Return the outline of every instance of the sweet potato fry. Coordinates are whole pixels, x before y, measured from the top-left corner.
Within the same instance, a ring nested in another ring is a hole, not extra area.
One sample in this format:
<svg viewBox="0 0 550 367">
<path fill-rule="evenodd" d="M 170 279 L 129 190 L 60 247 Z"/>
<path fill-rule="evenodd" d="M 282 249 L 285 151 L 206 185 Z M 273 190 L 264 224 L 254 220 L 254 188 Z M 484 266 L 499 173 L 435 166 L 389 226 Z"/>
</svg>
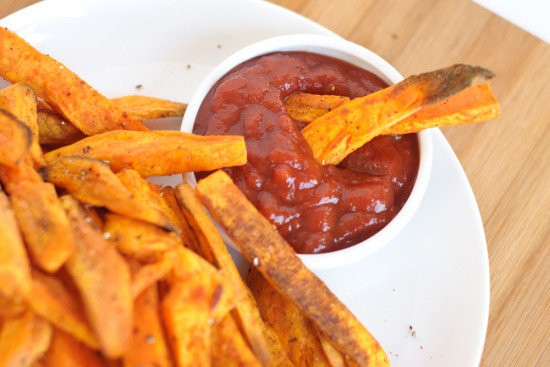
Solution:
<svg viewBox="0 0 550 367">
<path fill-rule="evenodd" d="M 267 282 L 259 272 L 253 269 L 248 276 L 247 282 L 257 303 L 261 313 L 262 318 L 272 327 L 285 347 L 291 360 L 296 367 L 318 366 L 330 367 L 328 361 L 325 357 L 321 344 L 313 327 L 296 306 Z"/>
<path fill-rule="evenodd" d="M 250 203 L 225 172 L 219 170 L 198 182 L 197 191 L 200 199 L 239 247 L 245 258 L 257 268 L 276 289 L 293 301 L 300 310 L 342 353 L 347 355 L 361 366 L 387 366 L 389 362 L 384 352 L 378 343 L 353 315 L 330 291 L 325 284 L 306 268 L 290 247 L 265 217 Z"/>
<path fill-rule="evenodd" d="M 24 181 L 27 181 L 35 183 L 39 183 L 43 182 L 41 177 L 33 167 L 25 162 L 21 162 L 21 163 L 14 166 L 4 166 L 0 165 L 0 179 L 8 192 L 11 190 L 11 186 Z"/>
<path fill-rule="evenodd" d="M 159 192 L 155 189 L 153 185 L 143 178 L 141 176 L 138 172 L 132 169 L 124 169 L 116 174 L 117 176 L 122 183 L 134 197 L 135 199 L 152 208 L 157 212 L 165 216 L 170 223 L 170 229 L 177 232 L 180 231 L 177 224 L 178 220 Z"/>
<path fill-rule="evenodd" d="M 180 237 L 184 246 L 191 249 L 195 252 L 198 252 L 199 247 L 196 236 L 191 229 L 181 209 L 176 196 L 176 191 L 173 187 L 169 186 L 164 186 L 161 191 L 161 195 L 166 203 L 172 211 L 171 217 L 176 219 L 176 223 L 181 233 Z"/>
<path fill-rule="evenodd" d="M 152 119 L 171 117 L 178 117 L 183 116 L 187 106 L 186 104 L 171 101 L 153 97 L 133 95 L 110 99 L 119 109 L 120 109 L 128 113 L 131 117 L 141 121 Z"/>
<path fill-rule="evenodd" d="M 134 303 L 134 313 L 133 330 L 129 347 L 123 359 L 123 363 L 124 367 L 144 367 L 148 366 L 163 367 L 171 367 L 172 365 L 167 344 L 164 337 L 163 328 L 160 318 L 159 303 L 157 288 L 155 283 L 139 295 Z"/>
<path fill-rule="evenodd" d="M 39 111 L 43 111 L 51 113 L 56 113 L 55 111 L 47 102 L 40 98 L 37 98 L 37 110 Z"/>
<path fill-rule="evenodd" d="M 387 130 L 383 131 L 384 135 L 394 135 L 414 133 L 428 128 L 450 126 L 486 121 L 496 118 L 500 114 L 498 101 L 493 95 L 488 83 L 471 86 L 456 94 L 442 101 L 430 106 L 425 107 L 408 117 L 398 122 Z M 300 93 L 291 96 L 284 101 L 289 115 L 293 118 L 305 123 L 309 123 L 331 110 L 329 99 L 337 96 Z"/>
<path fill-rule="evenodd" d="M 86 134 L 91 135 L 115 129 L 147 130 L 140 122 L 118 108 L 109 100 L 98 92 L 63 65 L 49 56 L 42 54 L 14 33 L 4 28 L 0 28 L 0 76 L 13 83 L 23 82 L 29 84 L 34 90 L 38 96 L 42 98 L 62 116 Z"/>
<path fill-rule="evenodd" d="M 96 367 L 106 367 L 106 365 L 101 357 L 97 353 L 69 335 L 59 330 L 54 330 L 52 337 L 51 344 L 49 349 L 44 356 L 43 361 L 45 367 L 77 366 Z"/>
<path fill-rule="evenodd" d="M 270 346 L 271 354 L 273 361 L 271 365 L 275 366 L 286 367 L 294 367 L 294 365 L 289 358 L 288 353 L 286 349 L 278 336 L 270 325 L 264 322 L 264 334 L 265 334 Z"/>
<path fill-rule="evenodd" d="M 232 310 L 243 298 L 241 294 L 236 291 L 232 283 L 228 280 L 214 267 L 203 258 L 187 248 L 179 247 L 176 250 L 177 257 L 175 265 L 166 280 L 171 284 L 182 282 L 202 283 L 204 289 L 208 291 L 208 296 L 211 297 L 210 309 L 211 315 L 210 320 L 215 323 L 220 322 L 228 312 Z"/>
<path fill-rule="evenodd" d="M 236 367 L 245 366 L 260 367 L 262 365 L 252 352 L 241 333 L 235 321 L 232 316 L 228 314 L 219 324 L 212 327 L 212 347 L 211 358 L 213 367 Z"/>
<path fill-rule="evenodd" d="M 194 171 L 207 171 L 225 167 L 242 165 L 246 163 L 246 147 L 242 136 L 200 136 L 174 131 L 156 131 L 144 132 L 119 130 L 88 137 L 68 146 L 63 147 L 45 154 L 46 162 L 51 163 L 62 157 L 79 155 L 108 161 L 113 171 L 118 172 L 125 168 L 132 168 L 139 172 L 142 177 L 159 176 Z"/>
<path fill-rule="evenodd" d="M 160 260 L 165 253 L 181 245 L 180 239 L 175 233 L 167 232 L 151 224 L 116 214 L 105 214 L 106 220 L 104 230 L 106 235 L 117 247 L 120 252 L 129 257 L 146 262 L 152 262 Z"/>
<path fill-rule="evenodd" d="M 42 319 L 28 311 L 16 318 L 6 320 L 3 324 L 0 333 L 0 366 L 13 366 L 30 367 L 41 358 L 48 348 L 51 340 L 52 329 L 50 325 Z"/>
<path fill-rule="evenodd" d="M 7 319 L 17 317 L 24 313 L 27 308 L 24 302 L 24 299 L 20 297 L 12 297 L 8 298 L 0 294 L 0 326 L 3 319 Z"/>
<path fill-rule="evenodd" d="M 412 133 L 420 131 L 428 128 L 450 126 L 486 121 L 497 118 L 500 113 L 499 103 L 492 93 L 489 83 L 474 85 L 452 96 L 445 100 L 430 106 L 423 108 L 389 128 L 384 134 L 390 134 L 394 135 Z"/>
<path fill-rule="evenodd" d="M 38 127 L 39 143 L 46 145 L 66 145 L 71 144 L 86 137 L 80 130 L 73 125 L 64 121 L 61 117 L 54 112 L 47 112 L 39 109 L 38 112 Z"/>
<path fill-rule="evenodd" d="M 225 281 L 215 268 L 198 255 L 183 247 L 179 247 L 177 262 L 167 280 L 170 287 L 169 293 L 165 296 L 162 302 L 162 313 L 175 361 L 177 366 L 197 366 L 210 365 L 210 326 L 221 321 L 235 304 L 241 300 L 234 292 L 229 282 Z"/>
<path fill-rule="evenodd" d="M 439 102 L 461 91 L 471 85 L 476 78 L 489 79 L 495 75 L 491 72 L 483 68 L 466 65 L 455 65 L 450 67 L 409 77 L 397 84 L 366 96 L 358 98 L 329 112 L 315 120 L 302 130 L 303 135 L 310 146 L 316 160 L 323 165 L 332 164 L 337 164 L 349 154 L 363 145 L 374 137 L 381 134 L 403 119 L 408 117 L 422 108 Z"/>
<path fill-rule="evenodd" d="M 125 112 L 131 117 L 141 121 L 152 119 L 171 117 L 179 117 L 183 116 L 188 104 L 186 104 L 149 96 L 133 95 L 114 98 L 110 100 L 116 107 Z M 43 100 L 39 100 L 38 107 L 40 111 L 51 113 L 56 113 L 54 109 Z"/>
<path fill-rule="evenodd" d="M 8 199 L 0 188 L 0 288 L 0 296 L 8 301 L 14 302 L 18 302 L 28 295 L 31 287 L 30 267 L 25 248 L 16 223 L 15 215 Z"/>
<path fill-rule="evenodd" d="M 133 302 L 130 284 L 130 273 L 128 265 L 111 243 L 106 240 L 101 232 L 96 230 L 86 222 L 84 213 L 75 199 L 69 196 L 63 196 L 61 201 L 67 213 L 77 241 L 76 251 L 67 263 L 67 270 L 81 293 L 85 309 L 92 328 L 97 336 L 103 352 L 108 357 L 112 358 L 123 357 L 129 342 L 133 315 Z"/>
<path fill-rule="evenodd" d="M 179 281 L 172 284 L 169 292 L 162 301 L 162 313 L 165 326 L 177 367 L 198 366 L 210 366 L 210 349 L 211 345 L 209 320 L 211 299 L 210 292 L 196 274 L 195 278 Z"/>
<path fill-rule="evenodd" d="M 152 119 L 168 117 L 178 117 L 183 115 L 187 106 L 186 104 L 151 97 L 139 96 L 126 96 L 110 100 L 119 108 L 126 112 L 131 117 L 141 121 Z M 53 145 L 68 145 L 86 137 L 80 130 L 70 123 L 66 122 L 48 105 L 44 101 L 39 101 L 38 108 L 38 117 L 40 144 Z"/>
<path fill-rule="evenodd" d="M 331 367 L 346 367 L 346 361 L 344 357 L 332 344 L 322 333 L 318 333 L 319 340 L 325 355 Z"/>
<path fill-rule="evenodd" d="M 45 319 L 57 328 L 66 332 L 87 345 L 89 347 L 95 349 L 99 349 L 99 344 L 96 337 L 91 330 L 88 324 L 82 309 L 82 305 L 78 297 L 67 289 L 60 280 L 52 276 L 46 275 L 35 270 L 32 275 L 32 284 L 31 293 L 27 300 L 30 309 L 37 315 Z"/>
<path fill-rule="evenodd" d="M 243 301 L 236 305 L 236 313 L 238 320 L 247 339 L 259 360 L 265 365 L 269 365 L 270 359 L 270 350 L 268 341 L 263 332 L 263 322 L 254 300 L 249 296 L 249 292 L 244 283 L 219 233 L 201 204 L 192 188 L 187 183 L 183 183 L 177 187 L 177 196 L 182 210 L 198 241 L 199 247 L 199 253 L 220 270 L 224 277 L 232 283 L 236 291 L 243 296 Z"/>
<path fill-rule="evenodd" d="M 287 112 L 292 118 L 305 123 L 309 123 L 338 107 L 350 101 L 350 98 L 344 96 L 330 95 L 321 95 L 306 93 L 299 93 L 289 96 L 285 101 L 285 107 Z"/>
<path fill-rule="evenodd" d="M 134 198 L 131 192 L 122 184 L 117 176 L 111 171 L 106 163 L 96 159 L 74 156 L 76 157 L 66 157 L 44 167 L 40 172 L 45 180 L 65 189 L 82 202 L 94 206 L 104 206 L 114 212 L 151 223 L 172 231 L 173 225 L 165 214 Z"/>
<path fill-rule="evenodd" d="M 170 272 L 176 263 L 178 256 L 176 251 L 171 251 L 164 254 L 164 256 L 158 261 L 154 263 L 144 265 L 140 267 L 133 273 L 132 278 L 131 291 L 133 298 L 138 297 L 144 290 L 163 278 Z"/>
<path fill-rule="evenodd" d="M 55 272 L 66 262 L 75 249 L 75 241 L 66 215 L 62 208 L 53 185 L 42 182 L 37 183 L 29 181 L 23 181 L 14 185 L 9 185 L 9 192 L 20 228 L 33 260 L 44 270 L 50 272 Z"/>
<path fill-rule="evenodd" d="M 38 138 L 37 105 L 35 93 L 29 86 L 23 83 L 19 83 L 6 87 L 0 91 L 0 109 L 4 109 L 14 115 L 17 119 L 28 127 L 31 132 L 31 144 L 29 149 L 29 153 L 36 167 L 40 167 L 45 164 Z"/>
<path fill-rule="evenodd" d="M 32 132 L 29 128 L 10 113 L 4 110 L 0 109 L 0 164 L 11 166 L 15 166 L 27 156 L 32 143 Z"/>
<path fill-rule="evenodd" d="M 104 222 L 103 219 L 99 213 L 98 214 L 97 208 L 87 205 L 83 205 L 83 209 L 86 215 L 86 221 L 90 224 L 91 224 L 94 229 L 98 230 L 103 231 L 104 226 Z"/>
</svg>

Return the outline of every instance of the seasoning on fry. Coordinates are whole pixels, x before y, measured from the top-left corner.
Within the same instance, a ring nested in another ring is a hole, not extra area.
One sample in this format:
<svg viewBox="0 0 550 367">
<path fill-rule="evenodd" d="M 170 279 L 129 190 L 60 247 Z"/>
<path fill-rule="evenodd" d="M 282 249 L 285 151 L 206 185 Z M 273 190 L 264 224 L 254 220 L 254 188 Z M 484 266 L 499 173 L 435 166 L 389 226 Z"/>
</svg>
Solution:
<svg viewBox="0 0 550 367">
<path fill-rule="evenodd" d="M 347 103 L 318 118 L 303 129 L 302 133 L 309 144 L 317 161 L 324 165 L 340 163 L 346 156 L 363 145 L 371 139 L 422 108 L 439 102 L 457 93 L 470 86 L 475 79 L 490 79 L 495 75 L 487 69 L 465 65 L 455 65 L 450 67 L 422 74 L 411 76 L 397 84 Z"/>
<path fill-rule="evenodd" d="M 103 352 L 109 358 L 123 357 L 130 339 L 133 316 L 133 298 L 131 294 L 130 272 L 128 265 L 124 259 L 116 250 L 112 244 L 105 240 L 102 234 L 86 222 L 84 213 L 77 201 L 69 196 L 63 196 L 61 200 L 64 208 L 68 215 L 75 236 L 77 245 L 75 253 L 69 260 L 67 264 L 67 270 L 81 293 L 87 316 L 93 330 L 97 336 Z"/>
<path fill-rule="evenodd" d="M 4 28 L 0 28 L 0 76 L 13 83 L 23 82 L 32 87 L 38 96 L 46 100 L 58 113 L 84 133 L 90 135 L 116 129 L 147 130 L 139 121 L 132 118 L 126 113 L 118 108 L 109 100 L 94 89 L 66 67 L 54 59 L 41 53 L 14 33 Z"/>
<path fill-rule="evenodd" d="M 117 130 L 85 138 L 71 145 L 63 147 L 45 154 L 45 158 L 48 163 L 53 163 L 59 158 L 77 155 L 108 161 L 113 171 L 118 172 L 125 168 L 135 169 L 143 177 L 160 176 L 195 171 L 207 171 L 225 167 L 242 165 L 246 163 L 246 148 L 243 137 L 237 136 L 210 136 L 206 137 L 173 131 L 156 131 L 146 132 Z M 86 153 L 82 153 L 84 147 L 89 147 Z"/>
<path fill-rule="evenodd" d="M 387 366 L 389 362 L 383 350 L 378 343 L 365 328 L 337 298 L 329 291 L 325 284 L 306 268 L 292 249 L 268 221 L 257 210 L 234 184 L 227 174 L 222 171 L 218 171 L 198 182 L 197 189 L 200 199 L 239 247 L 247 260 L 251 262 L 254 257 L 260 259 L 257 268 L 274 287 L 293 301 L 304 315 L 343 353 L 347 355 L 360 365 L 379 366 Z"/>
</svg>

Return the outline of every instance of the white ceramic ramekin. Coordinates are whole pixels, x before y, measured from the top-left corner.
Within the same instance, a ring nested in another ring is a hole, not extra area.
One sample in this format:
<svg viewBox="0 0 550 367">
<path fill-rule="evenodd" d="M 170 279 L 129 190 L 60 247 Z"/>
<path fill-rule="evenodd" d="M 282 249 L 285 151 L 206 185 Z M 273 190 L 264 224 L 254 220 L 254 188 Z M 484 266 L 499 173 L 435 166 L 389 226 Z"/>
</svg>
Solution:
<svg viewBox="0 0 550 367">
<path fill-rule="evenodd" d="M 196 116 L 204 98 L 215 83 L 232 69 L 243 62 L 258 56 L 279 51 L 306 51 L 325 55 L 340 59 L 367 70 L 375 74 L 391 85 L 403 80 L 402 75 L 386 61 L 366 48 L 337 37 L 299 34 L 283 36 L 272 38 L 253 44 L 238 51 L 226 59 L 211 71 L 193 94 L 182 122 L 181 131 L 192 132 Z M 418 134 L 420 153 L 420 158 L 418 174 L 410 196 L 401 210 L 384 228 L 371 237 L 349 248 L 322 254 L 309 254 L 299 255 L 305 265 L 312 269 L 334 268 L 358 261 L 378 250 L 391 241 L 405 226 L 413 216 L 421 201 L 428 183 L 432 162 L 432 139 L 430 130 L 424 130 Z M 187 179 L 193 186 L 196 182 L 194 175 L 187 175 Z M 227 237 L 222 231 L 225 240 L 235 247 Z"/>
</svg>

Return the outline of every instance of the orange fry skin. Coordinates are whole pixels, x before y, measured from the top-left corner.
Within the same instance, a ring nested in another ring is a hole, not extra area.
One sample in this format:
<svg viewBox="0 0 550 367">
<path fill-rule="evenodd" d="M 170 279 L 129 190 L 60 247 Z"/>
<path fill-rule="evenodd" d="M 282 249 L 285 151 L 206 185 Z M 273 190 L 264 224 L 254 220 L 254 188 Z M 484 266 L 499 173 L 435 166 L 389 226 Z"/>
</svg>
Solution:
<svg viewBox="0 0 550 367">
<path fill-rule="evenodd" d="M 488 83 L 475 85 L 470 87 L 445 100 L 430 106 L 425 107 L 394 125 L 384 132 L 385 135 L 398 135 L 418 132 L 428 128 L 450 126 L 487 121 L 497 118 L 500 114 L 499 102 L 494 96 Z"/>
<path fill-rule="evenodd" d="M 174 131 L 164 131 L 160 130 L 146 132 L 117 130 L 85 138 L 71 145 L 60 148 L 45 154 L 46 162 L 51 163 L 62 157 L 77 155 L 108 161 L 113 171 L 118 172 L 125 168 L 131 168 L 139 172 L 142 177 L 160 176 L 195 171 L 208 171 L 226 167 L 244 165 L 247 161 L 246 148 L 243 136 L 201 136 Z"/>
<path fill-rule="evenodd" d="M 170 224 L 164 227 L 179 233 L 178 220 L 169 206 L 163 198 L 159 190 L 140 175 L 137 171 L 130 169 L 124 169 L 116 174 L 116 175 L 121 182 L 133 196 L 135 200 L 141 202 L 143 205 L 151 208 L 165 218 L 166 222 Z"/>
<path fill-rule="evenodd" d="M 38 110 L 38 127 L 39 143 L 45 145 L 69 145 L 87 136 L 84 134 L 73 125 L 64 121 L 61 117 L 54 112 L 49 112 Z"/>
<path fill-rule="evenodd" d="M 102 358 L 97 353 L 69 335 L 59 330 L 54 330 L 50 347 L 43 359 L 44 367 L 76 366 L 99 367 L 107 367 Z"/>
<path fill-rule="evenodd" d="M 176 188 L 177 196 L 180 206 L 198 241 L 199 253 L 214 265 L 219 268 L 221 272 L 234 286 L 237 292 L 242 293 L 243 301 L 238 303 L 235 312 L 239 323 L 249 343 L 260 361 L 267 365 L 272 358 L 268 341 L 263 331 L 263 322 L 260 316 L 257 306 L 248 289 L 245 285 L 219 233 L 201 204 L 193 189 L 187 183 L 182 183 Z"/>
<path fill-rule="evenodd" d="M 30 309 L 37 315 L 48 321 L 57 328 L 66 332 L 87 345 L 89 347 L 95 349 L 99 349 L 99 344 L 96 337 L 90 328 L 82 309 L 82 305 L 77 295 L 70 292 L 60 280 L 52 276 L 41 273 L 37 271 L 33 271 L 33 275 L 31 293 L 27 300 Z"/>
<path fill-rule="evenodd" d="M 187 106 L 186 104 L 171 101 L 153 97 L 136 95 L 132 95 L 110 99 L 117 107 L 126 112 L 132 117 L 141 121 L 152 119 L 183 116 Z"/>
<path fill-rule="evenodd" d="M 23 82 L 31 86 L 38 96 L 42 98 L 69 122 L 89 136 L 114 129 L 147 130 L 138 120 L 132 118 L 126 113 L 118 108 L 109 100 L 94 89 L 65 66 L 54 59 L 40 52 L 14 33 L 4 28 L 0 28 L 0 76 L 13 83 Z"/>
<path fill-rule="evenodd" d="M 196 278 L 177 282 L 172 285 L 169 292 L 162 301 L 162 313 L 168 337 L 177 367 L 206 366 L 210 365 L 210 329 L 208 320 L 210 313 L 210 294 L 201 281 Z"/>
<path fill-rule="evenodd" d="M 117 176 L 113 173 L 105 162 L 99 160 L 78 156 L 61 158 L 60 159 L 42 168 L 41 173 L 44 180 L 52 183 L 57 186 L 65 189 L 83 203 L 94 206 L 103 206 L 116 213 L 157 225 L 172 231 L 174 227 L 167 215 L 141 201 L 126 188 Z"/>
<path fill-rule="evenodd" d="M 0 332 L 0 366 L 5 366 L 30 367 L 41 358 L 48 348 L 50 343 L 52 332 L 52 328 L 46 321 L 29 311 L 27 311 L 19 317 L 8 319 L 3 323 Z"/>
<path fill-rule="evenodd" d="M 489 79 L 495 75 L 491 72 L 482 68 L 465 65 L 455 65 L 450 67 L 409 77 L 399 83 L 363 97 L 357 98 L 323 115 L 305 127 L 302 132 L 311 149 L 316 160 L 323 165 L 338 164 L 348 155 L 376 136 L 381 134 L 400 121 L 425 107 L 439 102 L 461 91 L 471 85 L 473 81 L 480 78 Z"/>
<path fill-rule="evenodd" d="M 181 239 L 184 246 L 196 252 L 199 252 L 199 246 L 198 241 L 182 211 L 182 210 L 178 202 L 176 191 L 173 187 L 169 186 L 164 186 L 161 191 L 161 195 L 165 202 L 168 206 L 172 213 L 171 218 L 174 218 L 181 233 Z"/>
<path fill-rule="evenodd" d="M 270 285 L 260 273 L 254 269 L 248 275 L 247 282 L 256 300 L 261 313 L 262 317 L 274 330 L 283 344 L 294 366 L 299 367 L 315 366 L 318 367 L 330 367 L 328 361 L 325 357 L 321 344 L 318 338 L 314 327 L 303 315 L 297 307 L 292 302 Z"/>
<path fill-rule="evenodd" d="M 8 198 L 0 188 L 0 285 L 0 296 L 10 302 L 17 302 L 21 300 L 29 294 L 31 287 L 30 267 L 26 252 L 16 221 L 14 213 Z"/>
<path fill-rule="evenodd" d="M 116 246 L 120 252 L 129 257 L 146 262 L 152 262 L 160 260 L 166 252 L 175 248 L 181 244 L 179 237 L 174 233 L 165 231 L 151 224 L 116 214 L 110 213 L 105 215 L 106 220 L 104 230 L 106 234 Z"/>
<path fill-rule="evenodd" d="M 344 96 L 332 95 L 321 95 L 305 93 L 298 93 L 290 96 L 284 101 L 287 112 L 292 118 L 305 123 L 309 123 L 338 107 L 350 101 L 350 98 Z"/>
<path fill-rule="evenodd" d="M 324 353 L 331 367 L 346 367 L 346 360 L 344 356 L 333 346 L 329 339 L 322 334 L 318 333 L 319 340 L 321 344 Z"/>
<path fill-rule="evenodd" d="M 30 129 L 31 133 L 31 143 L 29 153 L 36 167 L 40 167 L 45 164 L 38 138 L 37 105 L 36 97 L 34 91 L 27 85 L 23 83 L 18 83 L 5 88 L 0 91 L 0 108 L 10 112 L 20 121 Z"/>
<path fill-rule="evenodd" d="M 12 185 L 8 186 L 14 208 L 19 225 L 33 259 L 42 269 L 51 272 L 55 272 L 64 264 L 74 251 L 75 243 L 69 224 L 68 218 L 62 208 L 53 185 L 49 183 L 27 181 L 23 181 Z"/>
<path fill-rule="evenodd" d="M 228 314 L 220 323 L 212 327 L 212 350 L 211 354 L 213 367 L 238 367 L 243 366 L 258 367 L 262 366 L 254 354 L 250 349 L 240 331 L 232 315 Z"/>
<path fill-rule="evenodd" d="M 177 260 L 177 255 L 175 251 L 171 251 L 164 254 L 162 258 L 156 262 L 144 265 L 136 269 L 132 276 L 131 292 L 134 299 L 135 298 L 146 289 L 157 282 L 166 277 L 168 273 L 172 270 Z"/>
<path fill-rule="evenodd" d="M 162 367 L 171 367 L 172 365 L 168 347 L 164 336 L 162 322 L 160 318 L 159 299 L 156 283 L 142 292 L 136 299 L 134 303 L 134 313 L 133 330 L 129 347 L 123 359 L 123 367 L 130 367 L 149 366 Z"/>
<path fill-rule="evenodd" d="M 15 317 L 19 316 L 24 313 L 27 308 L 24 302 L 24 299 L 18 296 L 14 297 L 14 296 L 8 297 L 10 298 L 0 295 L 0 319 L 6 319 Z"/>
<path fill-rule="evenodd" d="M 153 97 L 139 96 L 126 96 L 122 97 L 110 99 L 118 108 L 126 112 L 132 118 L 142 121 L 152 119 L 183 116 L 187 106 L 186 104 L 166 100 Z M 70 123 L 64 121 L 51 107 L 41 100 L 38 106 L 38 119 L 40 144 L 53 145 L 68 145 L 86 137 L 80 130 Z"/>
<path fill-rule="evenodd" d="M 0 164 L 11 166 L 15 166 L 27 156 L 32 143 L 32 130 L 20 121 L 13 115 L 6 110 L 0 109 Z"/>
<path fill-rule="evenodd" d="M 382 132 L 385 135 L 400 135 L 418 132 L 428 128 L 450 126 L 487 121 L 497 118 L 500 114 L 499 101 L 494 97 L 488 82 L 468 87 L 455 95 L 433 105 L 425 107 Z M 304 123 L 309 123 L 343 104 L 347 103 L 350 98 L 338 96 L 300 93 L 289 96 L 285 101 L 286 110 L 292 118 Z"/>
<path fill-rule="evenodd" d="M 133 315 L 133 298 L 131 292 L 130 270 L 128 265 L 124 259 L 116 250 L 113 245 L 106 240 L 101 232 L 97 230 L 85 220 L 86 215 L 76 200 L 69 196 L 63 196 L 61 200 L 70 220 L 71 226 L 77 240 L 76 251 L 67 263 L 66 267 L 71 277 L 80 291 L 87 316 L 93 330 L 97 336 L 104 355 L 110 358 L 122 357 L 127 349 L 130 338 Z"/>
<path fill-rule="evenodd" d="M 228 234 L 240 248 L 242 253 L 250 263 L 254 263 L 263 276 L 280 292 L 293 301 L 300 310 L 340 351 L 362 366 L 380 367 L 389 365 L 388 358 L 379 344 L 365 328 L 335 295 L 331 293 L 324 283 L 306 268 L 291 248 L 271 224 L 246 198 L 226 173 L 220 170 L 199 181 L 196 189 L 201 201 L 224 228 Z"/>
</svg>

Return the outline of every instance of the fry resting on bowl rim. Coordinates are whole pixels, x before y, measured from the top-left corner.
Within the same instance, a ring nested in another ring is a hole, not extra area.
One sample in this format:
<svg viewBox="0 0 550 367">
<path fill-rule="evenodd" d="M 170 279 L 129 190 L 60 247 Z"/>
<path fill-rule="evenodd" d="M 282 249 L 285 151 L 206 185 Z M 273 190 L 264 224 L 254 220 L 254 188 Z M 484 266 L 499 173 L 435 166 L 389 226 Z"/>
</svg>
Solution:
<svg viewBox="0 0 550 367">
<path fill-rule="evenodd" d="M 318 118 L 303 129 L 302 133 L 310 146 L 317 161 L 324 165 L 335 165 L 339 163 L 349 154 L 362 146 L 374 137 L 381 134 L 403 119 L 411 115 L 424 107 L 432 105 L 450 97 L 468 87 L 477 79 L 490 79 L 495 75 L 487 69 L 460 64 L 426 73 L 411 76 L 399 83 L 364 97 L 357 98 L 350 102 L 337 108 Z"/>
<path fill-rule="evenodd" d="M 433 105 L 425 107 L 382 132 L 385 135 L 400 135 L 418 132 L 425 129 L 486 121 L 497 118 L 500 112 L 498 100 L 493 96 L 489 83 L 483 83 L 466 88 L 455 95 Z M 285 106 L 291 117 L 301 122 L 309 123 L 338 107 L 349 102 L 349 98 L 340 96 L 301 93 L 292 95 L 285 100 Z"/>
</svg>

